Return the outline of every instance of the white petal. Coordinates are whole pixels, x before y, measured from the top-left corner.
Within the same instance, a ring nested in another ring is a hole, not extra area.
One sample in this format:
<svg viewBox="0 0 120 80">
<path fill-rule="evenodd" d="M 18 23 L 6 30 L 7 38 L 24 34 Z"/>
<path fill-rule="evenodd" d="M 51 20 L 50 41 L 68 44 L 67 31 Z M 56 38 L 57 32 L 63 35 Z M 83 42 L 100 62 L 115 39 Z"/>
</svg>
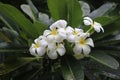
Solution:
<svg viewBox="0 0 120 80">
<path fill-rule="evenodd" d="M 104 30 L 101 25 L 100 23 L 94 22 L 94 26 L 93 26 L 96 32 L 100 32 L 101 29 L 103 33 L 104 31 Z"/>
<path fill-rule="evenodd" d="M 86 44 L 90 45 L 90 46 L 94 47 L 94 44 L 92 38 L 88 38 L 90 39 L 86 39 Z"/>
<path fill-rule="evenodd" d="M 56 51 L 51 51 L 48 53 L 47 54 L 50 59 L 57 59 L 58 55 L 57 55 Z"/>
<path fill-rule="evenodd" d="M 56 42 L 63 42 L 63 37 L 59 36 L 61 35 L 56 35 L 55 38 Z"/>
<path fill-rule="evenodd" d="M 66 29 L 66 33 L 68 34 L 73 32 L 75 30 L 71 27 L 69 25 Z"/>
<path fill-rule="evenodd" d="M 75 28 L 75 32 L 82 33 L 83 33 L 83 30 L 78 28 Z"/>
<path fill-rule="evenodd" d="M 51 27 L 55 27 L 54 26 L 58 28 L 65 28 L 67 26 L 67 22 L 64 20 L 59 20 L 57 21 L 51 25 Z"/>
<path fill-rule="evenodd" d="M 93 20 L 89 17 L 84 17 L 84 21 L 83 19 L 84 24 L 88 26 L 93 24 Z"/>
<path fill-rule="evenodd" d="M 91 35 L 88 33 L 81 33 L 80 38 L 85 39 Z"/>
<path fill-rule="evenodd" d="M 43 39 L 43 40 L 40 41 L 40 46 L 45 47 L 49 44 L 48 43 L 47 41 Z"/>
<path fill-rule="evenodd" d="M 37 51 L 38 56 L 43 56 L 45 53 L 45 49 L 40 47 L 36 49 Z"/>
<path fill-rule="evenodd" d="M 48 50 L 54 50 L 56 47 L 56 43 L 48 43 Z"/>
<path fill-rule="evenodd" d="M 87 45 L 82 45 L 84 55 L 87 56 L 90 52 L 91 50 L 89 46 Z"/>
<path fill-rule="evenodd" d="M 67 35 L 66 34 L 66 30 L 64 28 L 60 28 L 59 30 L 58 28 L 58 34 L 64 39 L 66 39 Z"/>
<path fill-rule="evenodd" d="M 73 49 L 73 52 L 78 55 L 80 55 L 82 51 L 82 47 L 77 45 L 78 44 L 76 44 Z"/>
<path fill-rule="evenodd" d="M 60 44 L 58 49 L 57 50 L 58 54 L 61 56 L 63 56 L 64 55 L 66 51 L 64 46 L 62 45 L 64 44 Z"/>
<path fill-rule="evenodd" d="M 45 36 L 41 35 L 39 37 L 40 40 L 45 38 Z"/>
<path fill-rule="evenodd" d="M 47 37 L 47 41 L 48 43 L 57 41 L 55 40 L 55 36 L 51 35 L 50 35 L 48 36 Z"/>
<path fill-rule="evenodd" d="M 76 40 L 75 35 L 71 35 L 73 34 L 69 35 L 68 36 L 67 38 L 68 42 L 75 42 Z"/>
<path fill-rule="evenodd" d="M 45 36 L 47 36 L 52 33 L 51 32 L 50 30 L 45 30 L 43 34 Z"/>
<path fill-rule="evenodd" d="M 36 43 L 40 42 L 39 41 L 39 38 L 38 38 L 33 41 Z"/>
<path fill-rule="evenodd" d="M 67 26 L 67 22 L 64 20 L 58 20 L 60 21 L 56 24 L 58 24 L 58 28 L 65 28 Z"/>
<path fill-rule="evenodd" d="M 35 51 L 36 49 L 32 47 L 31 46 L 29 50 L 31 54 L 32 55 L 37 56 L 37 55 Z"/>
</svg>

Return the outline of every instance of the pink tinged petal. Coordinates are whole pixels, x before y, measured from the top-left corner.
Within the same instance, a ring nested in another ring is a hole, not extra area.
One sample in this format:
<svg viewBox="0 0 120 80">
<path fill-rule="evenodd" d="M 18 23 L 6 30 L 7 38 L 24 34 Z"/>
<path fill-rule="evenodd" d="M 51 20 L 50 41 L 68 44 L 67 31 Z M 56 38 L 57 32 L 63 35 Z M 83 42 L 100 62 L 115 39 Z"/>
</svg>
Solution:
<svg viewBox="0 0 120 80">
<path fill-rule="evenodd" d="M 84 17 L 84 21 L 83 19 L 84 24 L 88 26 L 93 24 L 93 20 L 89 17 Z"/>
<path fill-rule="evenodd" d="M 83 52 L 86 57 L 91 51 L 90 47 L 87 45 L 82 45 Z"/>
<path fill-rule="evenodd" d="M 76 44 L 73 49 L 73 51 L 76 55 L 80 55 L 82 51 L 82 47 Z"/>
<path fill-rule="evenodd" d="M 47 54 L 50 59 L 57 59 L 58 55 L 57 55 L 56 51 L 51 51 L 48 53 Z"/>
<path fill-rule="evenodd" d="M 51 31 L 49 30 L 45 30 L 43 34 L 45 36 L 47 36 L 51 34 Z"/>
<path fill-rule="evenodd" d="M 36 49 L 38 56 L 43 56 L 44 55 L 46 51 L 45 48 L 40 47 Z"/>
<path fill-rule="evenodd" d="M 94 44 L 92 38 L 88 38 L 87 40 L 86 38 L 86 44 L 88 44 L 90 46 L 94 47 Z"/>
<path fill-rule="evenodd" d="M 64 46 L 62 45 L 64 44 L 60 44 L 58 49 L 57 50 L 58 54 L 61 56 L 63 56 L 64 55 L 66 51 Z"/>
</svg>

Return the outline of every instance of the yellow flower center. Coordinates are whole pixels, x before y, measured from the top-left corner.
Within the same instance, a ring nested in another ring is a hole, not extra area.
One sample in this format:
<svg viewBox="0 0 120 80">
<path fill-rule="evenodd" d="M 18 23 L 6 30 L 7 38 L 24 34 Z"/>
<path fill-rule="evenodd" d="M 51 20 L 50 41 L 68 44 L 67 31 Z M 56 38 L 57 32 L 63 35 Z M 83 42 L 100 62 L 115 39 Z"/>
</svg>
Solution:
<svg viewBox="0 0 120 80">
<path fill-rule="evenodd" d="M 55 29 L 53 29 L 51 33 L 53 35 L 57 35 L 57 30 Z"/>
<path fill-rule="evenodd" d="M 77 35 L 79 33 L 75 31 L 74 30 L 73 35 Z"/>
<path fill-rule="evenodd" d="M 36 48 L 40 47 L 40 45 L 41 44 L 37 43 L 33 46 Z"/>
<path fill-rule="evenodd" d="M 85 39 L 80 39 L 79 43 L 82 45 L 84 45 L 86 43 Z"/>
</svg>

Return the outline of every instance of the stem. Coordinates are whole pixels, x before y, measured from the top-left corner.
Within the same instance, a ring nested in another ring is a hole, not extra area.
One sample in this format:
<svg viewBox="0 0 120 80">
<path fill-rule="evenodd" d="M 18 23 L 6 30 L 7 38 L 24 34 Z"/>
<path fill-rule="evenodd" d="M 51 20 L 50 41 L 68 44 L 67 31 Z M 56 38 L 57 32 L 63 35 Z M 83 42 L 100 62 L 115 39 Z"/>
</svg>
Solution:
<svg viewBox="0 0 120 80">
<path fill-rule="evenodd" d="M 27 53 L 29 52 L 28 49 L 0 49 L 0 53 L 4 53 L 3 52 L 5 53 L 16 52 L 22 53 L 20 52 Z"/>
<path fill-rule="evenodd" d="M 0 37 L 6 42 L 10 42 L 12 41 L 1 32 L 0 33 Z"/>
<path fill-rule="evenodd" d="M 12 31 L 13 29 L 7 21 L 1 16 L 0 17 L 0 18 Z"/>
<path fill-rule="evenodd" d="M 91 25 L 90 29 L 85 33 L 90 33 L 91 30 L 92 32 L 93 27 Z"/>
</svg>

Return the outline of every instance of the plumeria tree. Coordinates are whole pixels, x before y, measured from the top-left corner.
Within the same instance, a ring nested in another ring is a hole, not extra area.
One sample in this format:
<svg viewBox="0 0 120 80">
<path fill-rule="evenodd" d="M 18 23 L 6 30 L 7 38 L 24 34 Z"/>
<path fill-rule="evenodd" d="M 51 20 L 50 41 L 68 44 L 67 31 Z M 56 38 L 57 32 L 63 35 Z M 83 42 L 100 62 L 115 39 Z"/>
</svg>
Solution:
<svg viewBox="0 0 120 80">
<path fill-rule="evenodd" d="M 27 4 L 20 5 L 21 10 L 18 9 L 8 4 L 0 3 L 0 25 L 2 26 L 0 30 L 0 80 L 57 80 L 55 79 L 62 80 L 113 80 L 120 79 L 120 71 L 119 66 L 120 50 L 119 46 L 120 42 L 119 28 L 120 22 L 119 4 L 112 2 L 107 2 L 102 5 L 98 8 L 94 10 L 91 10 L 91 6 L 87 2 L 75 0 L 47 0 L 48 13 L 43 13 L 38 10 L 32 2 L 31 0 L 26 0 Z"/>
</svg>

